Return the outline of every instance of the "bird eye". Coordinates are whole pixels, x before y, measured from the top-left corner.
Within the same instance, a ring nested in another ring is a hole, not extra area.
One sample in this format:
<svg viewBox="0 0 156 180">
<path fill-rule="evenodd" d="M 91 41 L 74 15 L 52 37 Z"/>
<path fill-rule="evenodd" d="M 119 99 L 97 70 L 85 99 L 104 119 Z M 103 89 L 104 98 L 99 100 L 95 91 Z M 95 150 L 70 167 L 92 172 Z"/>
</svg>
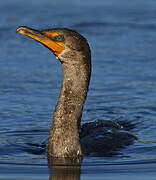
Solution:
<svg viewBox="0 0 156 180">
<path fill-rule="evenodd" d="M 63 36 L 60 35 L 56 37 L 57 42 L 58 41 L 62 41 L 63 40 Z"/>
</svg>

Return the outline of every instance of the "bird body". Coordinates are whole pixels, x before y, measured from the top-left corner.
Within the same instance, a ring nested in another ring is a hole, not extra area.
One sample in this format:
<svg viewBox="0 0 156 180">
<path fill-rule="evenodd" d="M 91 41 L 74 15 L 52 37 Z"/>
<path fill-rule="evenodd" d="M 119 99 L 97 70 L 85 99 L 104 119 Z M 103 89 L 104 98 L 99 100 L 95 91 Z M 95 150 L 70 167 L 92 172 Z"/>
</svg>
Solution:
<svg viewBox="0 0 156 180">
<path fill-rule="evenodd" d="M 58 60 L 59 59 L 62 65 L 63 75 L 62 89 L 61 90 L 58 102 L 55 109 L 53 121 L 51 126 L 49 139 L 48 144 L 48 156 L 59 158 L 68 157 L 81 157 L 84 153 L 87 154 L 89 149 L 92 151 L 97 150 L 94 148 L 89 148 L 94 145 L 86 139 L 84 142 L 83 138 L 80 142 L 80 136 L 84 138 L 83 133 L 80 133 L 81 129 L 81 125 L 80 125 L 83 108 L 84 103 L 87 95 L 90 79 L 91 73 L 91 53 L 89 45 L 86 39 L 81 35 L 75 31 L 68 29 L 52 29 L 39 31 L 26 27 L 22 26 L 17 29 L 17 32 L 30 37 L 39 42 L 51 50 Z M 105 151 L 102 146 L 99 151 Z"/>
</svg>

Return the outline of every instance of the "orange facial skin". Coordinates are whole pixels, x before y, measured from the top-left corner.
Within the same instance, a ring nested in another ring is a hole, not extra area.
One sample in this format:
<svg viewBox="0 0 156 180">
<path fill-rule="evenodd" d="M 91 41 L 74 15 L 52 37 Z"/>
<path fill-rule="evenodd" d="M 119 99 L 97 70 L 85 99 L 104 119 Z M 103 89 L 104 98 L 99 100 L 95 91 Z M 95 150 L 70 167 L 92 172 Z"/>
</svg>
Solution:
<svg viewBox="0 0 156 180">
<path fill-rule="evenodd" d="M 56 37 L 60 35 L 59 34 L 54 32 L 39 31 L 26 27 L 22 26 L 20 27 L 15 31 L 23 35 L 29 36 L 31 38 L 39 42 L 48 48 L 53 52 L 56 57 L 58 57 L 60 53 L 61 54 L 64 49 L 65 51 L 65 47 L 63 42 L 59 41 L 57 41 Z"/>
</svg>

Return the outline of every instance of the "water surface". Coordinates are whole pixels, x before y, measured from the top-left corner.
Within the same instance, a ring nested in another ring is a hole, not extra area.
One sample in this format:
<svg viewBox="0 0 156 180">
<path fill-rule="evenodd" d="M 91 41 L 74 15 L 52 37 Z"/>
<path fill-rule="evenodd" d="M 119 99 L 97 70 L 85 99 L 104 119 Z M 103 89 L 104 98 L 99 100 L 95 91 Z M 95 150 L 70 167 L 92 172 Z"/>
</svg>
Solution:
<svg viewBox="0 0 156 180">
<path fill-rule="evenodd" d="M 155 179 L 156 175 L 155 171 L 156 167 L 156 117 L 156 62 L 156 2 L 152 0 L 147 1 L 143 0 L 132 0 L 129 2 L 122 0 L 114 1 L 116 0 L 105 1 L 99 0 L 95 2 L 85 1 L 60 1 L 41 0 L 35 1 L 5 0 L 0 3 L 0 40 L 1 44 L 0 51 L 0 158 L 0 179 L 79 179 L 83 180 L 90 179 L 107 179 L 112 180 L 132 179 Z M 115 156 L 109 157 L 84 157 L 81 167 L 74 170 L 60 171 L 55 171 L 55 168 L 48 168 L 45 147 L 47 140 L 54 110 L 60 90 L 62 77 L 61 66 L 54 56 L 44 47 L 30 39 L 15 33 L 17 27 L 23 25 L 38 29 L 60 27 L 66 27 L 74 29 L 83 34 L 88 40 L 92 50 L 92 58 L 93 70 L 89 93 L 85 106 L 82 119 L 82 123 L 89 122 L 100 119 L 105 120 L 114 120 L 119 119 L 123 121 L 127 121 L 136 126 L 130 132 L 138 137 L 138 141 L 127 147 L 119 150 Z"/>
</svg>

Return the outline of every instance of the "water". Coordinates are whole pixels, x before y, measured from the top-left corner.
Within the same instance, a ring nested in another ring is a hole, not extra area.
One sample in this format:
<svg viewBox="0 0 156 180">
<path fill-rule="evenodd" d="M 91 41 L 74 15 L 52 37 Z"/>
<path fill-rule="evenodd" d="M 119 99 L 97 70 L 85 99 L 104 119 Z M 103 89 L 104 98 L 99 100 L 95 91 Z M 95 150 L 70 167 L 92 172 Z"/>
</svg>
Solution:
<svg viewBox="0 0 156 180">
<path fill-rule="evenodd" d="M 1 45 L 0 50 L 0 157 L 0 179 L 66 179 L 97 180 L 105 179 L 114 180 L 131 179 L 155 179 L 156 175 L 155 171 L 156 167 L 156 123 L 155 119 L 156 115 L 156 98 L 155 94 L 156 88 L 156 65 L 155 61 L 156 57 L 156 23 L 155 19 L 156 15 L 156 2 L 152 0 L 147 1 L 143 0 L 131 0 L 130 2 L 122 0 L 99 1 L 80 1 L 42 0 L 34 1 L 6 0 L 0 2 L 0 41 Z M 89 94 L 85 105 L 82 122 L 88 122 L 99 119 L 108 120 L 119 119 L 135 124 L 135 128 L 131 132 L 138 137 L 138 140 L 132 145 L 120 150 L 115 156 L 109 157 L 84 157 L 81 167 L 48 167 L 44 145 L 47 140 L 53 113 L 59 93 L 62 78 L 61 65 L 47 49 L 32 40 L 15 33 L 17 26 L 25 25 L 34 28 L 38 29 L 54 27 L 66 27 L 75 29 L 84 35 L 89 41 L 92 51 L 92 58 L 93 70 Z"/>
</svg>

